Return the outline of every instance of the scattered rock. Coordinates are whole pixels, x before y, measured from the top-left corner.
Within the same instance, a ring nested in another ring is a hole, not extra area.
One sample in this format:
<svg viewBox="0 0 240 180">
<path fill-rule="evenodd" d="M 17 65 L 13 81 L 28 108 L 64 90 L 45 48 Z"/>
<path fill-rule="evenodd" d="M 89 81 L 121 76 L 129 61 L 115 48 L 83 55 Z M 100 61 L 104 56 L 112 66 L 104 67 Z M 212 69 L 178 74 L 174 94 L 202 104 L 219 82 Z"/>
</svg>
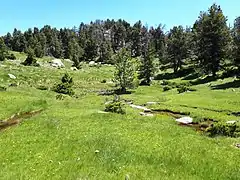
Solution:
<svg viewBox="0 0 240 180">
<path fill-rule="evenodd" d="M 114 93 L 114 91 L 112 90 L 102 90 L 98 92 L 98 95 L 113 95 Z"/>
<path fill-rule="evenodd" d="M 99 110 L 98 113 L 101 114 L 108 114 L 109 112 Z"/>
<path fill-rule="evenodd" d="M 153 111 L 152 110 L 147 108 L 145 108 L 144 111 L 145 113 L 149 113 Z"/>
<path fill-rule="evenodd" d="M 141 117 L 142 116 L 153 117 L 154 115 L 150 113 L 140 112 Z"/>
<path fill-rule="evenodd" d="M 96 66 L 98 64 L 94 62 L 96 61 L 90 61 L 89 64 L 90 67 Z"/>
<path fill-rule="evenodd" d="M 64 59 L 64 61 L 71 63 L 72 63 L 74 62 L 69 59 Z"/>
<path fill-rule="evenodd" d="M 52 67 L 61 68 L 65 67 L 65 66 L 61 60 L 62 59 L 54 59 L 53 61 L 52 59 L 51 65 Z"/>
<path fill-rule="evenodd" d="M 190 117 L 181 117 L 183 118 L 176 119 L 176 121 L 182 124 L 191 124 L 193 121 L 194 120 Z"/>
<path fill-rule="evenodd" d="M 74 67 L 69 68 L 73 71 L 77 71 L 78 69 L 75 67 Z"/>
<path fill-rule="evenodd" d="M 238 148 L 240 148 L 240 143 L 237 143 L 235 146 Z"/>
<path fill-rule="evenodd" d="M 145 104 L 150 105 L 154 105 L 159 103 L 157 102 L 148 102 Z"/>
<path fill-rule="evenodd" d="M 17 77 L 12 74 L 8 74 L 9 78 L 13 79 L 17 79 L 15 78 Z"/>
<path fill-rule="evenodd" d="M 104 103 L 106 104 L 105 105 L 109 104 L 113 101 L 108 101 Z"/>
<path fill-rule="evenodd" d="M 132 100 L 124 99 L 124 102 L 128 104 L 133 104 L 133 101 Z"/>
<path fill-rule="evenodd" d="M 132 104 L 130 104 L 130 107 L 137 109 L 143 110 L 145 112 L 151 112 L 151 109 L 149 109 L 145 107 Z"/>
<path fill-rule="evenodd" d="M 95 152 L 96 154 L 100 152 L 99 150 L 95 150 Z"/>
<path fill-rule="evenodd" d="M 114 84 L 114 82 L 112 81 L 107 81 L 106 84 Z"/>
<path fill-rule="evenodd" d="M 237 122 L 238 121 L 232 120 L 230 121 L 225 122 L 228 124 L 233 124 Z"/>
</svg>

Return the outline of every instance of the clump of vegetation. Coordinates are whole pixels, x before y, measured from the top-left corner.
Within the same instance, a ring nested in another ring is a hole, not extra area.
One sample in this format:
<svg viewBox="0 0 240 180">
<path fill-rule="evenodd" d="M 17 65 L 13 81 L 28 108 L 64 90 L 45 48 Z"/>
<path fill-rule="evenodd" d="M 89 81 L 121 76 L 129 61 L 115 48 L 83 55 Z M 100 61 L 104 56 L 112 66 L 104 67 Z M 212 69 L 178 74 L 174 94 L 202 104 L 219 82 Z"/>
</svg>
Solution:
<svg viewBox="0 0 240 180">
<path fill-rule="evenodd" d="M 164 79 L 161 83 L 162 86 L 169 86 L 173 88 L 176 88 L 177 84 L 177 83 L 165 80 Z"/>
<path fill-rule="evenodd" d="M 100 82 L 102 83 L 106 83 L 107 82 L 106 79 L 104 79 Z"/>
<path fill-rule="evenodd" d="M 184 82 L 182 83 L 177 84 L 177 82 L 175 86 L 177 87 L 175 88 L 181 88 L 183 86 L 190 87 L 191 85 L 191 83 L 189 82 Z"/>
<path fill-rule="evenodd" d="M 113 101 L 107 102 L 105 105 L 105 111 L 108 112 L 116 113 L 121 114 L 125 114 L 126 112 L 123 106 L 125 105 L 120 101 L 120 100 L 119 96 L 115 95 Z"/>
<path fill-rule="evenodd" d="M 186 92 L 187 90 L 188 92 L 188 87 L 184 86 L 182 86 L 177 89 L 177 90 L 179 94 L 182 93 Z"/>
<path fill-rule="evenodd" d="M 182 85 L 183 86 L 178 86 L 180 87 L 176 90 L 180 93 L 183 93 L 189 91 L 196 91 L 196 89 Z"/>
<path fill-rule="evenodd" d="M 164 86 L 163 89 L 163 91 L 168 91 L 172 89 L 172 87 L 167 85 L 168 86 Z"/>
<path fill-rule="evenodd" d="M 68 96 L 73 96 L 75 94 L 72 88 L 72 87 L 74 83 L 72 77 L 70 77 L 70 75 L 66 73 L 62 78 L 62 82 L 55 87 L 54 86 L 54 91 L 58 93 L 65 94 L 70 95 Z"/>
<path fill-rule="evenodd" d="M 165 81 L 162 81 L 161 85 L 165 86 L 163 87 L 163 91 L 167 91 L 172 89 L 177 88 L 177 90 L 179 93 L 183 93 L 189 91 L 196 91 L 196 89 L 189 87 L 192 85 L 188 82 L 180 83 L 172 82 L 164 80 Z"/>
<path fill-rule="evenodd" d="M 12 53 L 8 55 L 7 54 L 7 59 L 14 60 L 16 60 L 16 56 Z"/>
<path fill-rule="evenodd" d="M 219 122 L 212 124 L 208 129 L 207 127 L 206 132 L 209 133 L 210 136 L 223 135 L 223 136 L 236 137 L 240 137 L 240 127 L 236 122 L 234 123 L 228 123 Z"/>
<path fill-rule="evenodd" d="M 0 91 L 6 91 L 8 89 L 6 87 L 2 86 L 0 86 Z"/>
<path fill-rule="evenodd" d="M 56 100 L 64 100 L 65 96 L 62 94 L 57 94 L 56 96 Z"/>
<path fill-rule="evenodd" d="M 48 90 L 48 87 L 44 86 L 45 85 L 41 85 L 37 87 L 37 89 L 42 90 Z"/>
<path fill-rule="evenodd" d="M 34 51 L 31 49 L 28 50 L 28 55 L 26 59 L 22 64 L 26 66 L 40 66 L 37 62 L 36 58 L 35 60 Z"/>
</svg>

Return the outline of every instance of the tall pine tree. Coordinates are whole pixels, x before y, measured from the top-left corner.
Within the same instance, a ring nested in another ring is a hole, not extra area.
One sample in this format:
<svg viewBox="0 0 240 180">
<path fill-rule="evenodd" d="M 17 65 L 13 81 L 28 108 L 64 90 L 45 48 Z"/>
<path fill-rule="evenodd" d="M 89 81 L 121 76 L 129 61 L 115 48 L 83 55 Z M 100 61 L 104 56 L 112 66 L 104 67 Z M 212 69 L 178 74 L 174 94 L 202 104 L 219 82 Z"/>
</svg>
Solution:
<svg viewBox="0 0 240 180">
<path fill-rule="evenodd" d="M 220 67 L 220 63 L 224 61 L 224 60 L 228 55 L 228 50 L 230 39 L 230 33 L 229 29 L 227 25 L 227 19 L 224 15 L 220 6 L 214 4 L 209 8 L 208 12 L 201 13 L 198 20 L 196 22 L 194 26 L 194 30 L 197 37 L 196 38 L 196 44 L 199 62 L 201 67 L 204 68 L 205 72 L 207 73 L 211 72 L 213 76 L 216 76 L 216 74 Z"/>
</svg>

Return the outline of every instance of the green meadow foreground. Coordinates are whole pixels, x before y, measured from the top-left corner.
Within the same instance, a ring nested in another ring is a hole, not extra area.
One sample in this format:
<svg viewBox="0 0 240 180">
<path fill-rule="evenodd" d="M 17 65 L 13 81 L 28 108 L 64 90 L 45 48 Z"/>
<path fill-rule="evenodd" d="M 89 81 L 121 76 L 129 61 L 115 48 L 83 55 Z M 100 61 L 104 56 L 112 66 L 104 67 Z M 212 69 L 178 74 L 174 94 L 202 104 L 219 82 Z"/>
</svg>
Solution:
<svg viewBox="0 0 240 180">
<path fill-rule="evenodd" d="M 1 86 L 5 86 L 8 90 L 0 92 L 0 119 L 6 119 L 17 113 L 43 109 L 41 113 L 26 119 L 18 125 L 10 127 L 0 131 L 0 179 L 129 179 L 209 179 L 240 179 L 240 149 L 236 148 L 235 144 L 240 142 L 240 138 L 233 138 L 220 136 L 212 138 L 192 128 L 178 125 L 173 117 L 162 114 L 155 115 L 151 117 L 140 116 L 138 110 L 125 105 L 126 111 L 125 115 L 110 113 L 98 113 L 104 110 L 105 102 L 113 98 L 109 96 L 101 96 L 97 94 L 101 90 L 113 88 L 114 84 L 109 83 L 113 77 L 114 68 L 110 66 L 92 67 L 85 65 L 78 71 L 71 71 L 69 62 L 63 61 L 67 67 L 63 69 L 56 69 L 48 67 L 27 67 L 19 65 L 15 62 L 6 61 L 1 64 L 0 71 L 0 78 Z M 240 111 L 240 96 L 239 81 L 232 78 L 226 78 L 222 80 L 211 81 L 211 85 L 203 83 L 193 86 L 198 91 L 179 94 L 175 89 L 163 93 L 160 81 L 155 80 L 151 86 L 139 87 L 128 95 L 122 95 L 120 99 L 132 100 L 134 104 L 141 105 L 150 102 L 159 102 L 151 108 L 189 112 L 196 122 L 205 118 L 216 119 L 220 121 L 239 120 L 240 118 L 231 113 Z M 48 90 L 39 90 L 40 85 L 50 88 L 55 84 L 59 83 L 62 76 L 67 72 L 72 76 L 74 81 L 74 90 L 78 98 L 67 97 L 62 100 L 57 100 L 55 92 Z M 15 75 L 17 79 L 9 79 L 8 73 Z M 47 63 L 49 57 L 41 60 Z M 169 80 L 179 82 L 180 78 Z M 108 83 L 100 83 L 105 79 Z M 19 85 L 7 87 L 15 83 Z M 214 91 L 211 87 L 216 87 Z"/>
</svg>

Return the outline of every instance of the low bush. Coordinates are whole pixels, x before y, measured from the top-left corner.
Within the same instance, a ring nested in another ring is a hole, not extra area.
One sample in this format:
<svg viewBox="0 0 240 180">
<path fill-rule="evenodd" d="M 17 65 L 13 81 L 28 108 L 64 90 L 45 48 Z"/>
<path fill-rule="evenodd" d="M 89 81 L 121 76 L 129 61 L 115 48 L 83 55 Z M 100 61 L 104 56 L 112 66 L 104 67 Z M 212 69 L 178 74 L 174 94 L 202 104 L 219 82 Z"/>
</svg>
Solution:
<svg viewBox="0 0 240 180">
<path fill-rule="evenodd" d="M 196 89 L 182 85 L 183 86 L 179 86 L 177 89 L 177 90 L 179 94 L 182 93 L 189 91 L 198 91 Z"/>
<path fill-rule="evenodd" d="M 186 92 L 188 89 L 186 86 L 180 86 L 177 90 L 179 94 L 182 93 Z"/>
<path fill-rule="evenodd" d="M 126 113 L 124 108 L 124 104 L 121 102 L 119 96 L 116 95 L 116 97 L 115 95 L 113 101 L 107 102 L 105 105 L 105 111 L 108 112 L 116 113 L 120 114 L 124 114 Z"/>
<path fill-rule="evenodd" d="M 65 96 L 63 94 L 60 94 L 56 95 L 56 100 L 64 100 Z"/>
<path fill-rule="evenodd" d="M 233 137 L 240 137 L 240 126 L 236 123 L 231 123 L 231 124 L 220 122 L 219 122 L 212 124 L 208 129 L 207 127 L 206 132 L 209 133 L 210 136 L 214 136 L 219 135 Z"/>
<path fill-rule="evenodd" d="M 12 53 L 8 55 L 7 54 L 7 59 L 14 60 L 16 60 L 16 56 Z"/>
<path fill-rule="evenodd" d="M 176 84 L 176 88 L 181 88 L 183 86 L 190 87 L 191 85 L 191 83 L 189 82 L 183 82 L 185 83 Z"/>
<path fill-rule="evenodd" d="M 163 89 L 164 92 L 167 91 L 171 90 L 173 88 L 170 86 L 164 86 Z"/>
<path fill-rule="evenodd" d="M 0 86 L 0 91 L 6 91 L 8 89 L 6 87 L 2 86 Z"/>
<path fill-rule="evenodd" d="M 169 81 L 163 80 L 161 84 L 161 85 L 166 86 L 166 85 L 174 87 L 177 85 L 175 82 L 171 82 Z"/>
<path fill-rule="evenodd" d="M 40 66 L 37 62 L 37 60 L 32 56 L 28 56 L 24 62 L 22 64 L 26 66 L 36 66 L 36 67 Z"/>
<path fill-rule="evenodd" d="M 106 83 L 107 82 L 104 78 L 101 82 L 102 83 Z"/>
<path fill-rule="evenodd" d="M 53 88 L 54 91 L 58 93 L 65 94 L 70 95 L 68 96 L 73 96 L 75 94 L 72 88 L 73 84 L 74 84 L 73 81 L 72 77 L 68 76 L 70 75 L 66 73 L 62 78 L 62 82 Z"/>
</svg>

